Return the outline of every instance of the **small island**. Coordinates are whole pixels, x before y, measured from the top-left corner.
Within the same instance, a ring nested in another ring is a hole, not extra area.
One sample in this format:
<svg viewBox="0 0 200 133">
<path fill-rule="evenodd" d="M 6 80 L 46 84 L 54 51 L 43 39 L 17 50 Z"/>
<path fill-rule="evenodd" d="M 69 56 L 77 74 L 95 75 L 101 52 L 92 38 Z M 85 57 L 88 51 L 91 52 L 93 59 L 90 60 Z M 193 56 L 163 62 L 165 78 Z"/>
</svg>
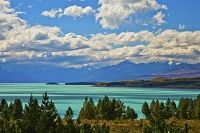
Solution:
<svg viewBox="0 0 200 133">
<path fill-rule="evenodd" d="M 50 82 L 46 83 L 46 85 L 59 85 L 59 83 L 55 82 Z"/>
<path fill-rule="evenodd" d="M 95 85 L 97 83 L 95 82 L 67 82 L 69 83 L 65 83 L 65 85 Z"/>
</svg>

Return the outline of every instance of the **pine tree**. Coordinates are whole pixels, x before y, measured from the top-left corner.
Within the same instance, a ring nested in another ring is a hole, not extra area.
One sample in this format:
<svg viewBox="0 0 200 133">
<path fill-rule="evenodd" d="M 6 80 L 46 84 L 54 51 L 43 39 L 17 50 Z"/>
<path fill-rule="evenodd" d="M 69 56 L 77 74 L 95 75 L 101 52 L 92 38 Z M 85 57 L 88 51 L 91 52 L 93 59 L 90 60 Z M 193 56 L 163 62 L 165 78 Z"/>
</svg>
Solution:
<svg viewBox="0 0 200 133">
<path fill-rule="evenodd" d="M 88 101 L 88 97 L 86 95 L 85 100 L 83 104 L 83 108 L 82 106 L 80 113 L 79 114 L 79 119 L 89 119 L 87 120 L 95 119 L 96 114 L 95 109 L 95 105 L 92 98 L 91 97 Z"/>
<path fill-rule="evenodd" d="M 24 132 L 29 133 L 37 133 L 36 128 L 37 124 L 39 121 L 39 120 L 41 113 L 40 107 L 38 103 L 37 99 L 33 98 L 33 97 L 31 94 L 28 104 L 25 104 L 25 107 L 23 115 L 23 121 L 21 125 L 21 128 Z"/>
<path fill-rule="evenodd" d="M 151 115 L 150 116 L 152 121 L 158 121 L 156 120 L 160 119 L 161 115 L 160 105 L 158 100 L 156 100 L 156 103 L 153 99 L 150 106 Z"/>
<path fill-rule="evenodd" d="M 59 115 L 56 121 L 57 124 L 56 133 L 64 133 L 64 125 L 62 124 L 62 120 L 60 116 Z"/>
<path fill-rule="evenodd" d="M 9 108 L 7 103 L 5 103 L 1 113 L 1 118 L 2 120 L 9 121 L 10 119 L 10 113 Z"/>
<path fill-rule="evenodd" d="M 80 133 L 93 133 L 93 129 L 90 124 L 86 123 L 84 123 L 80 128 Z"/>
<path fill-rule="evenodd" d="M 39 121 L 36 128 L 37 128 L 37 132 L 55 132 L 57 126 L 56 121 L 59 115 L 58 114 L 55 106 L 53 102 L 51 101 L 49 101 L 49 98 L 46 91 L 43 96 L 43 98 L 41 106 L 41 113 Z"/>
<path fill-rule="evenodd" d="M 109 127 L 107 126 L 106 125 L 105 123 L 101 126 L 97 124 L 93 127 L 94 131 L 92 132 L 97 133 L 109 133 Z"/>
<path fill-rule="evenodd" d="M 94 102 L 92 98 L 91 97 L 86 107 L 88 111 L 88 112 L 90 115 L 89 114 L 89 119 L 95 119 L 96 114 L 95 110 L 95 106 Z"/>
<path fill-rule="evenodd" d="M 85 109 L 86 109 L 86 106 L 88 102 L 88 97 L 86 95 L 85 100 L 83 104 L 83 106 L 80 111 L 78 117 L 79 120 L 87 119 L 88 118 L 87 114 L 88 115 Z"/>
<path fill-rule="evenodd" d="M 69 108 L 66 110 L 65 119 L 66 117 L 66 122 L 67 124 L 63 126 L 64 131 L 63 129 L 63 131 L 67 133 L 79 133 L 80 131 L 79 125 L 78 127 L 76 124 L 75 125 L 73 118 L 72 120 L 74 112 L 71 107 L 67 107 Z"/>
<path fill-rule="evenodd" d="M 194 112 L 194 103 L 192 99 L 188 99 L 189 101 L 188 100 L 189 104 L 188 102 L 188 107 L 186 111 L 187 113 L 187 118 L 189 119 L 193 119 L 195 117 Z"/>
<path fill-rule="evenodd" d="M 153 99 L 150 105 L 150 111 L 152 112 L 154 109 L 155 104 L 155 100 Z"/>
<path fill-rule="evenodd" d="M 173 113 L 171 107 L 171 100 L 168 98 L 165 104 L 163 112 L 164 115 L 163 116 L 164 119 L 168 119 L 172 117 L 173 115 Z"/>
<path fill-rule="evenodd" d="M 12 115 L 12 119 L 14 120 L 21 119 L 22 118 L 22 114 L 23 110 L 22 103 L 20 99 L 15 99 L 13 106 Z"/>
<path fill-rule="evenodd" d="M 96 115 L 97 120 L 98 119 L 102 119 L 101 106 L 101 102 L 102 100 L 100 98 L 95 109 Z"/>
<path fill-rule="evenodd" d="M 65 132 L 66 133 L 80 133 L 80 129 L 79 126 L 76 126 L 73 119 L 67 119 L 66 123 L 67 122 L 68 123 L 64 126 Z"/>
<path fill-rule="evenodd" d="M 138 114 L 136 113 L 135 113 L 134 109 L 129 106 L 128 105 L 126 111 L 125 109 L 124 117 L 125 119 L 129 119 L 133 120 L 138 118 Z"/>
<path fill-rule="evenodd" d="M 194 101 L 194 118 L 196 119 L 200 119 L 200 93 Z"/>
<path fill-rule="evenodd" d="M 188 119 L 188 113 L 189 109 L 188 111 L 189 104 L 189 100 L 190 101 L 188 98 L 184 99 L 185 98 L 181 98 L 179 102 L 178 109 L 178 114 L 179 118 L 184 119 Z"/>
<path fill-rule="evenodd" d="M 100 106 L 100 112 L 102 116 L 102 119 L 109 120 L 113 119 L 112 118 L 111 110 L 109 97 L 107 96 L 105 96 L 102 100 Z"/>
<path fill-rule="evenodd" d="M 148 103 L 145 101 L 142 106 L 142 112 L 148 120 L 149 117 L 151 112 L 150 113 L 150 109 Z"/>
<path fill-rule="evenodd" d="M 71 107 L 67 107 L 69 108 L 66 110 L 65 118 L 68 119 L 72 119 L 73 117 L 74 112 Z"/>
<path fill-rule="evenodd" d="M 125 108 L 127 107 L 125 107 L 123 102 L 118 99 L 119 100 L 115 100 L 115 98 L 113 98 L 112 101 L 116 101 L 114 103 L 114 108 L 110 107 L 111 109 L 111 116 L 113 116 L 115 117 L 111 117 L 110 121 L 111 120 L 116 119 L 117 118 L 121 118 L 119 117 L 123 116 L 124 112 L 125 114 Z M 110 105 L 112 105 L 111 103 Z"/>
<path fill-rule="evenodd" d="M 5 99 L 3 98 L 1 101 L 0 107 L 0 111 L 1 113 L 4 106 L 4 104 L 6 104 L 7 103 Z"/>
<path fill-rule="evenodd" d="M 177 113 L 177 108 L 176 103 L 172 100 L 170 105 L 170 109 L 172 113 L 172 117 L 173 115 L 175 117 Z"/>
<path fill-rule="evenodd" d="M 8 108 L 9 108 L 9 113 L 12 114 L 13 108 L 13 103 L 11 101 Z"/>
</svg>

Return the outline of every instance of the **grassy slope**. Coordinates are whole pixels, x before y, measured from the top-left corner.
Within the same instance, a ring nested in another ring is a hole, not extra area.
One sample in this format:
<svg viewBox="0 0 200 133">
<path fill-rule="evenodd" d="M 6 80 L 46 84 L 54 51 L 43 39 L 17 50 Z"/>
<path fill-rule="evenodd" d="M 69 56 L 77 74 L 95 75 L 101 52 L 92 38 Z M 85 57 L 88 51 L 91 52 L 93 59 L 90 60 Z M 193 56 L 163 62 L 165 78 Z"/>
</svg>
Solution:
<svg viewBox="0 0 200 133">
<path fill-rule="evenodd" d="M 94 120 L 85 120 L 81 122 L 84 123 L 88 123 L 92 125 L 96 125 L 94 124 L 97 123 L 100 125 L 106 123 L 106 125 L 110 127 L 110 133 L 141 133 L 143 130 L 145 126 L 145 125 L 149 125 L 149 121 L 147 120 L 133 120 L 135 121 L 129 120 L 122 120 L 118 119 L 118 120 L 107 121 L 103 120 L 98 120 L 100 121 Z M 185 123 L 187 123 L 189 127 L 189 133 L 199 133 L 200 131 L 200 120 L 181 120 L 173 118 L 168 119 L 170 120 L 166 120 L 166 123 L 173 123 L 174 127 L 178 128 L 183 130 L 184 128 Z"/>
</svg>

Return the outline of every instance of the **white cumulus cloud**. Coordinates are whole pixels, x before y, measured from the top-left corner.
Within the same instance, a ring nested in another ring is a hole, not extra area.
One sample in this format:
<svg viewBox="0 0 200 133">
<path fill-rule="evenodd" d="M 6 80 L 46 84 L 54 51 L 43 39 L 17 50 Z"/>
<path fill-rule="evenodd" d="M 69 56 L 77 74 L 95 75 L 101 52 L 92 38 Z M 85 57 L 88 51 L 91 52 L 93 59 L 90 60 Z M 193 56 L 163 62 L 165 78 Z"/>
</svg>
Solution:
<svg viewBox="0 0 200 133">
<path fill-rule="evenodd" d="M 123 21 L 131 17 L 131 15 L 134 15 L 140 13 L 146 13 L 149 11 L 153 10 L 155 11 L 161 9 L 167 9 L 167 6 L 165 5 L 158 4 L 156 0 L 99 0 L 99 4 L 102 5 L 97 9 L 97 13 L 95 14 L 96 20 L 97 21 L 99 21 L 103 28 L 113 29 L 118 28 L 121 24 L 122 26 Z"/>
<path fill-rule="evenodd" d="M 158 13 L 153 17 L 153 21 L 156 25 L 160 25 L 165 23 L 167 22 L 163 20 L 163 19 L 165 15 L 163 14 L 162 14 L 161 10 L 160 12 L 156 12 Z"/>
<path fill-rule="evenodd" d="M 88 6 L 84 8 L 79 6 L 73 5 L 75 6 L 66 7 L 68 8 L 64 9 L 64 11 L 63 15 L 70 16 L 74 18 L 75 20 L 76 18 L 77 17 L 82 17 L 84 15 L 89 15 L 95 13 L 95 10 L 92 9 L 92 7 Z"/>
<path fill-rule="evenodd" d="M 65 15 L 65 16 L 69 16 L 74 18 L 75 20 L 77 16 L 78 17 L 83 17 L 83 15 L 90 15 L 95 13 L 95 10 L 92 9 L 92 7 L 88 6 L 84 8 L 83 7 L 74 5 L 75 6 L 70 6 L 64 9 L 58 8 L 60 9 L 53 9 L 49 11 L 46 11 L 48 10 L 42 12 L 41 15 L 53 18 L 57 17 L 55 16 L 61 17 Z"/>
<path fill-rule="evenodd" d="M 49 11 L 47 11 L 47 10 L 42 12 L 41 15 L 53 18 L 55 18 L 58 13 L 62 13 L 64 11 L 60 8 L 58 9 L 53 9 Z"/>
<path fill-rule="evenodd" d="M 28 62 L 37 63 L 45 63 L 61 65 L 66 64 L 69 66 L 88 64 L 112 64 L 124 60 L 128 60 L 136 62 L 167 61 L 171 59 L 178 63 L 183 62 L 196 63 L 200 63 L 200 31 L 181 31 L 165 29 L 155 33 L 145 30 L 137 32 L 127 32 L 103 34 L 102 33 L 92 34 L 89 38 L 75 33 L 68 33 L 64 34 L 57 26 L 52 27 L 39 25 L 29 26 L 26 21 L 20 18 L 14 9 L 10 8 L 10 4 L 9 1 L 0 0 L 0 60 L 0 64 L 12 63 L 14 64 L 19 63 L 23 64 Z M 160 5 L 155 2 L 153 7 L 156 9 L 164 8 L 163 5 Z M 118 0 L 119 4 L 126 2 L 134 2 L 131 0 Z M 86 9 L 82 15 L 87 13 L 90 8 L 81 8 L 81 9 Z M 101 0 L 102 4 L 109 4 L 109 1 L 105 1 Z M 135 0 L 134 3 L 139 3 L 143 0 Z M 162 13 L 158 11 L 158 16 L 163 17 Z M 158 17 L 157 18 L 158 22 L 163 23 Z"/>
</svg>

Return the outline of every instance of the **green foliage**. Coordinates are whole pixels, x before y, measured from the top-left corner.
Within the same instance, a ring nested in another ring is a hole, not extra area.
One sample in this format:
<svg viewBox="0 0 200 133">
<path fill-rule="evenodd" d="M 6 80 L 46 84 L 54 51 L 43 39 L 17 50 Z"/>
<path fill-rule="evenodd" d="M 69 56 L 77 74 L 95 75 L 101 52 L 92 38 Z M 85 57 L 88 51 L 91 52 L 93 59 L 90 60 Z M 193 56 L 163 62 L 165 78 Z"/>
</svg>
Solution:
<svg viewBox="0 0 200 133">
<path fill-rule="evenodd" d="M 85 123 L 81 126 L 80 131 L 80 133 L 93 133 L 93 129 L 91 125 L 87 123 Z"/>
<path fill-rule="evenodd" d="M 150 132 L 154 133 L 161 132 L 166 133 L 169 131 L 173 133 L 188 133 L 188 132 L 190 128 L 189 128 L 187 123 L 186 122 L 183 129 L 175 128 L 172 123 L 170 125 L 165 122 L 168 119 L 177 117 L 177 118 L 186 120 L 190 120 L 199 119 L 200 105 L 200 95 L 198 95 L 196 99 L 193 100 L 188 98 L 181 98 L 179 102 L 178 109 L 174 101 L 168 98 L 165 104 L 162 102 L 152 100 L 150 107 L 150 113 L 149 118 L 147 118 L 149 121 L 151 126 L 145 126 L 144 132 Z M 142 112 L 144 113 L 146 108 L 148 107 L 146 103 L 143 104 Z"/>
<path fill-rule="evenodd" d="M 194 117 L 194 111 L 193 100 L 191 99 L 185 98 L 187 99 L 181 98 L 179 102 L 178 109 L 178 114 L 177 114 L 179 118 L 184 119 L 193 119 Z"/>
<path fill-rule="evenodd" d="M 94 127 L 94 133 L 109 133 L 109 128 L 110 127 L 106 126 L 105 122 L 102 126 L 96 125 Z"/>
<path fill-rule="evenodd" d="M 19 122 L 18 125 L 21 129 L 23 132 L 30 133 L 37 133 L 36 128 L 37 124 L 38 124 L 41 113 L 40 107 L 38 103 L 37 99 L 33 98 L 33 97 L 31 94 L 28 104 L 25 104 L 25 107 L 23 115 L 23 120 L 20 124 Z"/>
<path fill-rule="evenodd" d="M 113 120 L 117 118 L 118 118 L 122 117 L 125 112 L 125 108 L 124 103 L 119 100 L 120 99 L 116 100 L 114 97 L 111 101 L 108 96 L 106 96 L 101 100 L 99 100 L 99 103 L 98 103 L 96 108 L 97 112 L 98 119 Z"/>
<path fill-rule="evenodd" d="M 0 113 L 3 109 L 5 103 L 6 104 L 7 103 L 5 99 L 4 98 L 1 100 L 0 107 Z"/>
<path fill-rule="evenodd" d="M 96 124 L 97 125 L 93 126 L 90 124 L 86 123 L 82 125 L 81 123 L 75 123 L 73 119 L 73 114 L 74 112 L 71 107 L 67 108 L 65 116 L 66 124 L 63 124 L 63 120 L 61 118 L 58 114 L 55 106 L 53 102 L 49 100 L 49 98 L 47 94 L 47 92 L 45 92 L 43 96 L 42 103 L 43 104 L 39 105 L 37 99 L 33 98 L 33 96 L 31 95 L 27 105 L 26 103 L 23 111 L 21 100 L 16 98 L 13 105 L 11 101 L 10 106 L 4 99 L 2 100 L 1 105 L 3 105 L 0 116 L 0 133 L 81 133 L 79 132 L 88 133 L 88 132 L 95 133 L 108 133 L 109 129 L 105 124 L 101 126 Z M 86 98 L 84 104 L 85 114 L 88 115 L 88 118 L 94 118 L 95 116 L 95 105 L 91 97 L 88 101 L 87 97 Z"/>
<path fill-rule="evenodd" d="M 150 109 L 148 103 L 145 101 L 142 106 L 142 113 L 146 116 L 144 117 L 149 118 L 150 114 Z"/>
<path fill-rule="evenodd" d="M 120 118 L 125 113 L 125 109 L 126 107 L 123 102 L 118 99 L 117 101 L 115 98 L 113 98 L 110 104 L 111 104 L 111 114 L 109 115 L 111 115 L 110 119 L 113 120 L 117 118 Z M 128 110 L 125 115 L 127 118 L 128 118 L 130 114 L 129 114 Z M 130 109 L 129 107 L 128 109 Z"/>
<path fill-rule="evenodd" d="M 176 103 L 172 100 L 171 100 L 168 98 L 165 104 L 162 102 L 157 101 L 159 100 L 152 100 L 151 104 L 150 105 L 150 109 L 149 106 L 145 100 L 144 104 L 142 106 L 142 112 L 145 116 L 146 118 L 150 120 L 151 123 L 154 123 L 159 120 L 168 119 L 172 117 L 175 117 L 177 112 Z"/>
<path fill-rule="evenodd" d="M 194 115 L 195 119 L 200 119 L 200 93 L 194 101 Z"/>
<path fill-rule="evenodd" d="M 31 95 L 29 100 L 23 110 L 22 104 L 20 99 L 15 99 L 14 103 L 9 105 L 8 104 L 5 99 L 2 99 L 1 104 L 2 107 L 0 115 L 0 133 L 81 133 L 106 133 L 110 132 L 110 126 L 114 125 L 109 123 L 115 120 L 115 127 L 121 126 L 120 132 L 134 132 L 137 128 L 137 132 L 152 133 L 187 133 L 191 131 L 195 132 L 199 132 L 199 129 L 191 129 L 194 128 L 199 128 L 200 122 L 200 95 L 198 95 L 196 99 L 181 98 L 177 108 L 176 103 L 168 98 L 165 103 L 157 100 L 152 100 L 150 107 L 145 100 L 141 110 L 144 115 L 145 115 L 146 119 L 144 123 L 141 121 L 136 124 L 129 125 L 130 123 L 135 121 L 131 121 L 138 118 L 137 114 L 134 109 L 129 106 L 126 107 L 119 99 L 117 101 L 115 98 L 111 99 L 107 96 L 102 99 L 100 99 L 96 106 L 91 98 L 86 97 L 77 120 L 73 120 L 73 116 L 74 112 L 71 107 L 68 107 L 64 119 L 60 117 L 53 102 L 49 98 L 46 91 L 43 96 L 42 103 L 43 104 L 39 105 L 38 101 Z M 174 124 L 174 120 L 179 120 L 176 118 L 180 119 L 178 124 Z M 134 127 L 134 130 L 132 130 L 127 126 Z M 93 123 L 88 123 L 88 121 L 93 121 Z M 117 132 L 117 129 L 112 131 Z M 189 123 L 193 121 L 193 124 Z M 101 121 L 101 123 L 97 122 Z"/>
<path fill-rule="evenodd" d="M 15 120 L 23 118 L 22 117 L 22 113 L 23 109 L 21 100 L 19 99 L 15 99 L 13 106 L 12 112 L 11 116 L 12 114 L 12 119 Z"/>
<path fill-rule="evenodd" d="M 5 103 L 1 113 L 1 119 L 5 121 L 9 121 L 10 119 L 10 111 L 7 103 Z"/>
<path fill-rule="evenodd" d="M 78 119 L 89 119 L 87 120 L 95 119 L 96 114 L 95 111 L 95 105 L 91 97 L 88 101 L 88 97 L 86 95 L 85 100 L 83 104 L 83 107 L 82 107 L 78 117 L 80 118 Z"/>
<path fill-rule="evenodd" d="M 59 133 L 63 133 L 64 127 L 63 122 L 62 124 L 62 120 L 60 116 L 59 115 L 56 121 L 55 121 L 57 124 L 56 132 Z"/>
<path fill-rule="evenodd" d="M 168 119 L 172 117 L 175 117 L 176 115 L 177 110 L 176 103 L 172 100 L 171 100 L 168 98 L 166 102 L 163 110 L 162 111 L 163 116 L 161 117 L 164 119 Z"/>
<path fill-rule="evenodd" d="M 73 117 L 74 112 L 71 107 L 67 107 L 69 108 L 66 110 L 65 118 L 68 119 L 72 119 Z"/>
<path fill-rule="evenodd" d="M 138 118 L 137 112 L 136 114 L 134 110 L 134 109 L 129 106 L 127 106 L 127 108 L 123 116 L 124 116 L 125 119 L 129 119 L 133 120 Z"/>
<path fill-rule="evenodd" d="M 102 119 L 109 120 L 113 118 L 111 117 L 115 116 L 111 114 L 111 110 L 110 101 L 108 96 L 105 96 L 101 101 L 100 99 L 100 103 L 97 105 L 97 109 L 99 109 L 99 110 L 98 114 L 99 112 L 98 116 L 102 116 L 99 118 Z"/>
<path fill-rule="evenodd" d="M 57 129 L 57 124 L 54 122 L 56 121 L 58 116 L 59 116 L 57 112 L 56 108 L 53 102 L 51 101 L 49 101 L 49 98 L 46 91 L 43 96 L 43 98 L 41 106 L 41 113 L 40 118 L 38 122 L 38 124 L 36 128 L 37 128 L 37 131 L 42 132 L 48 132 L 46 131 L 51 132 L 55 132 L 56 127 Z"/>
<path fill-rule="evenodd" d="M 138 116 L 137 113 L 135 113 L 134 109 L 129 106 L 126 108 L 127 107 L 123 105 L 125 104 L 118 99 L 117 101 L 114 97 L 111 101 L 108 96 L 106 96 L 101 100 L 100 98 L 96 107 L 91 97 L 89 101 L 88 98 L 89 97 L 86 97 L 80 112 L 79 115 L 78 120 L 88 119 L 89 120 L 93 119 L 108 120 L 113 120 L 119 118 L 130 119 L 135 120 L 133 119 L 137 119 Z"/>
<path fill-rule="evenodd" d="M 166 124 L 165 120 L 164 122 L 163 120 L 162 122 L 156 125 L 151 126 L 147 126 L 147 124 L 143 130 L 143 133 L 188 133 L 189 130 L 188 125 L 189 124 L 185 123 L 184 129 L 181 129 L 176 127 L 172 124 Z"/>
</svg>

